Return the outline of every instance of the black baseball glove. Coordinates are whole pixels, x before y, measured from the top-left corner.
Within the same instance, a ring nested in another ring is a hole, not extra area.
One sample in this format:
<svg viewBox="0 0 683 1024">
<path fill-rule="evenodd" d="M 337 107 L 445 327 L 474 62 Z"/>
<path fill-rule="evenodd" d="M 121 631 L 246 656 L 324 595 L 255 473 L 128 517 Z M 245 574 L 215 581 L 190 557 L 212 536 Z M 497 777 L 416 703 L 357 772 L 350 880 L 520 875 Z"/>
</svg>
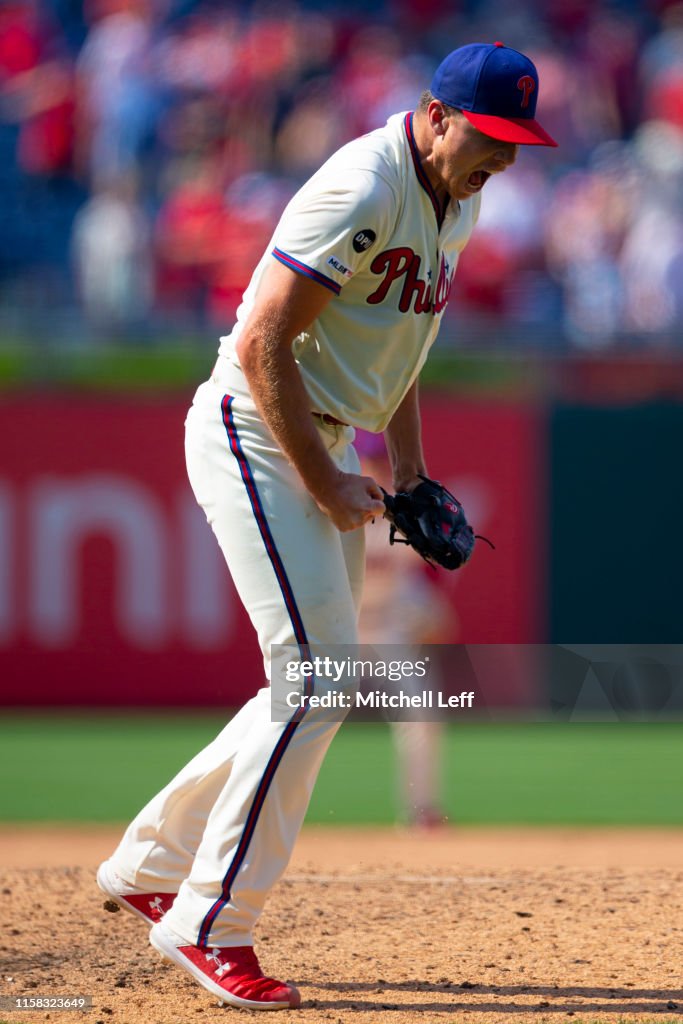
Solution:
<svg viewBox="0 0 683 1024">
<path fill-rule="evenodd" d="M 404 543 L 410 546 L 428 562 L 434 566 L 439 565 L 450 570 L 457 569 L 468 561 L 472 553 L 476 537 L 465 516 L 462 505 L 443 485 L 420 474 L 422 482 L 411 493 L 399 492 L 392 496 L 384 491 L 385 517 L 390 523 L 390 543 Z"/>
</svg>

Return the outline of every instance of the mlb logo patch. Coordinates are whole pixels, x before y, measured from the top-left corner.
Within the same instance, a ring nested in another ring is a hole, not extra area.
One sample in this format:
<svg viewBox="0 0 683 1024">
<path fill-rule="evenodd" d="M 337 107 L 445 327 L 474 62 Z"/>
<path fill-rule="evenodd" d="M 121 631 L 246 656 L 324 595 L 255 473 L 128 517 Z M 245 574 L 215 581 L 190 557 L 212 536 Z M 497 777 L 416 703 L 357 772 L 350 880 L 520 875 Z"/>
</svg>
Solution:
<svg viewBox="0 0 683 1024">
<path fill-rule="evenodd" d="M 344 265 L 333 255 L 327 259 L 327 264 L 346 277 L 350 279 L 353 275 L 353 272 Z"/>
</svg>

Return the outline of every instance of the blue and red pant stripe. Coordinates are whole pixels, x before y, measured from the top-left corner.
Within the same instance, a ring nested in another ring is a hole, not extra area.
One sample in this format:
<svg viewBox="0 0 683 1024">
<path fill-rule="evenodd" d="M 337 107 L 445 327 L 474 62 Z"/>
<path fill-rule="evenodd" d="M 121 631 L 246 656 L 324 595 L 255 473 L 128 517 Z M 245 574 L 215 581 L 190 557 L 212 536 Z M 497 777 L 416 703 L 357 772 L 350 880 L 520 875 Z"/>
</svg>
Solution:
<svg viewBox="0 0 683 1024">
<path fill-rule="evenodd" d="M 222 416 L 231 451 L 237 461 L 259 531 L 283 597 L 301 655 L 306 658 L 308 651 L 308 643 L 302 619 L 285 568 L 274 541 L 247 457 L 243 449 L 235 423 L 232 409 L 234 398 L 226 394 L 222 400 Z M 227 872 L 223 879 L 221 895 L 208 912 L 201 925 L 197 943 L 200 948 L 206 948 L 211 930 L 216 919 L 231 898 L 231 888 L 243 862 L 254 833 L 266 796 L 281 760 L 305 712 L 303 707 L 298 709 L 285 725 L 282 733 L 272 752 L 258 785 L 239 841 Z M 307 693 L 312 691 L 314 681 L 307 680 Z"/>
</svg>

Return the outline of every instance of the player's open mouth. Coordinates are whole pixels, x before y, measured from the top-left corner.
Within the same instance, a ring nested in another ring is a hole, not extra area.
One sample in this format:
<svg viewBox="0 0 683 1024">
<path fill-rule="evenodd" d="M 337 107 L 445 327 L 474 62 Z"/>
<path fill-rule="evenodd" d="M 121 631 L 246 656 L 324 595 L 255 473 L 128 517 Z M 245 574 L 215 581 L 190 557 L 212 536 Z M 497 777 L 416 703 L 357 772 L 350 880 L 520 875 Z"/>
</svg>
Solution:
<svg viewBox="0 0 683 1024">
<path fill-rule="evenodd" d="M 490 172 L 483 170 L 479 170 L 472 173 L 467 180 L 467 185 L 469 190 L 475 192 L 480 190 L 491 175 Z"/>
</svg>

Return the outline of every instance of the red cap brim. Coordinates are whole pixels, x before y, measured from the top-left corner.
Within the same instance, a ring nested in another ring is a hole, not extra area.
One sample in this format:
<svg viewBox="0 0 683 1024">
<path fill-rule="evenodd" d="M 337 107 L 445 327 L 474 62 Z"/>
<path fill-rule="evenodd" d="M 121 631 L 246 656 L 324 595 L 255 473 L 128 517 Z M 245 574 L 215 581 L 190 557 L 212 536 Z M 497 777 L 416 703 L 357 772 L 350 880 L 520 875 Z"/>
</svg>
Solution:
<svg viewBox="0 0 683 1024">
<path fill-rule="evenodd" d="M 509 119 L 462 110 L 463 114 L 473 126 L 484 134 L 501 141 L 525 145 L 540 145 L 557 147 L 558 143 L 547 133 L 535 119 Z"/>
</svg>

